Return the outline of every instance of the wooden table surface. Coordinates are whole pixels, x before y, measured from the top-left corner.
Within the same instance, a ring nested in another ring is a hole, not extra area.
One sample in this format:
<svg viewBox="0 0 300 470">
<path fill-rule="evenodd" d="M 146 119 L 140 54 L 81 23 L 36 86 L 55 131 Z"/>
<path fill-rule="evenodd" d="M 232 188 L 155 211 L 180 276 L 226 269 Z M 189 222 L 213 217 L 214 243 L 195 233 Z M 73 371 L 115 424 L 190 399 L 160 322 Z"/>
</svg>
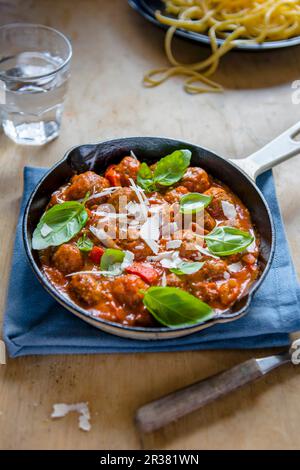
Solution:
<svg viewBox="0 0 300 470">
<path fill-rule="evenodd" d="M 0 302 L 3 313 L 15 229 L 22 190 L 22 174 L 24 165 L 49 166 L 55 163 L 70 146 L 115 137 L 138 135 L 164 135 L 194 142 L 229 157 L 242 157 L 251 153 L 299 120 L 299 105 L 292 104 L 292 81 L 300 79 L 300 48 L 294 48 L 264 54 L 230 53 L 222 62 L 217 77 L 226 88 L 226 93 L 218 95 L 189 96 L 182 91 L 180 79 L 176 79 L 156 89 L 144 89 L 141 84 L 143 72 L 157 65 L 164 65 L 163 33 L 147 23 L 129 8 L 125 0 L 95 1 L 35 1 L 0 2 L 0 22 L 6 23 L 18 20 L 41 23 L 55 27 L 71 37 L 74 49 L 71 80 L 60 138 L 43 148 L 17 147 L 0 133 L 0 200 L 2 221 L 0 225 L 1 267 Z M 185 418 L 161 431 L 143 437 L 138 435 L 133 424 L 133 415 L 137 407 L 154 398 L 252 357 L 254 351 L 208 351 L 129 355 L 65 356 L 31 357 L 9 360 L 6 366 L 0 366 L 0 449 L 137 449 L 141 448 L 152 449 L 295 449 L 300 447 L 299 421 L 300 407 L 299 393 L 300 379 L 294 367 L 288 366 L 276 371 L 259 382 L 245 388 Z M 276 168 L 275 173 L 278 195 L 294 261 L 300 274 L 299 211 L 300 189 L 300 158 L 296 157 Z M 92 417 L 92 430 L 88 434 L 79 430 L 75 413 L 55 422 L 49 418 L 53 403 L 89 401 Z M 177 44 L 178 54 L 188 60 L 205 54 L 206 50 L 178 39 Z M 270 351 L 259 350 L 255 355 L 264 355 Z"/>
</svg>

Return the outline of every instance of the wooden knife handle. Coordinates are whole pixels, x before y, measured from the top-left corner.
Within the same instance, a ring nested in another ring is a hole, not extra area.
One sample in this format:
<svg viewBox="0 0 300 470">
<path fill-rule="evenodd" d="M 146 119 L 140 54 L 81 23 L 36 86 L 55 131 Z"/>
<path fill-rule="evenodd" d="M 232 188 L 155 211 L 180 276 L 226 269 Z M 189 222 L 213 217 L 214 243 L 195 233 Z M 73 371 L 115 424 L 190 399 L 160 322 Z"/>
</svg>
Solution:
<svg viewBox="0 0 300 470">
<path fill-rule="evenodd" d="M 148 432 L 156 430 L 164 426 L 197 409 L 198 409 L 240 387 L 259 378 L 263 375 L 260 368 L 255 359 L 251 359 L 230 369 L 188 386 L 147 404 L 138 409 L 136 416 L 136 422 L 139 429 L 143 432 Z"/>
</svg>

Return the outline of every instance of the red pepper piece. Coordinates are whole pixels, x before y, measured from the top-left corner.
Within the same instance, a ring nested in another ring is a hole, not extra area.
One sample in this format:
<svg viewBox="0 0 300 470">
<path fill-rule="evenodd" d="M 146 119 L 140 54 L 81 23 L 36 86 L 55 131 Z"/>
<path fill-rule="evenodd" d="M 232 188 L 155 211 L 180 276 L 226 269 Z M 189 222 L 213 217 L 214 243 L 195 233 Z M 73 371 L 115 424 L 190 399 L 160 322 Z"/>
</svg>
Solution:
<svg viewBox="0 0 300 470">
<path fill-rule="evenodd" d="M 147 264 L 139 262 L 134 262 L 134 263 L 125 269 L 127 273 L 136 275 L 149 284 L 151 284 L 155 283 L 158 279 L 159 275 L 155 268 Z"/>
<path fill-rule="evenodd" d="M 112 186 L 120 186 L 121 184 L 121 177 L 120 175 L 115 169 L 117 165 L 110 165 L 107 169 L 105 173 L 105 177 L 108 179 Z"/>
<path fill-rule="evenodd" d="M 101 258 L 105 250 L 98 246 L 94 246 L 90 252 L 89 255 L 89 257 L 94 263 L 99 265 L 100 263 Z"/>
</svg>

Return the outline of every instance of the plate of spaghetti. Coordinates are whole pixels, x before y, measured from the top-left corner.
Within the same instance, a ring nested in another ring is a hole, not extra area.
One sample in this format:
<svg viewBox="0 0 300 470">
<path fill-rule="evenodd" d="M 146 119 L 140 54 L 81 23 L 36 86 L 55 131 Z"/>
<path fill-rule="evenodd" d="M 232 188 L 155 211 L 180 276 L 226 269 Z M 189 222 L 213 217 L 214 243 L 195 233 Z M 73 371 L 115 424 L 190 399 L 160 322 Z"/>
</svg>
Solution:
<svg viewBox="0 0 300 470">
<path fill-rule="evenodd" d="M 232 49 L 255 51 L 261 51 L 292 46 L 300 44 L 300 0 L 129 0 L 130 5 L 149 21 L 167 30 L 165 37 L 165 52 L 171 66 L 163 69 L 155 69 L 150 71 L 145 75 L 144 82 L 145 86 L 150 87 L 159 85 L 174 75 L 182 75 L 186 77 L 184 88 L 188 93 L 215 92 L 221 92 L 224 88 L 209 78 L 216 70 L 222 57 Z M 208 58 L 192 64 L 183 64 L 177 60 L 173 51 L 173 38 L 176 35 L 211 46 L 211 54 Z"/>
</svg>

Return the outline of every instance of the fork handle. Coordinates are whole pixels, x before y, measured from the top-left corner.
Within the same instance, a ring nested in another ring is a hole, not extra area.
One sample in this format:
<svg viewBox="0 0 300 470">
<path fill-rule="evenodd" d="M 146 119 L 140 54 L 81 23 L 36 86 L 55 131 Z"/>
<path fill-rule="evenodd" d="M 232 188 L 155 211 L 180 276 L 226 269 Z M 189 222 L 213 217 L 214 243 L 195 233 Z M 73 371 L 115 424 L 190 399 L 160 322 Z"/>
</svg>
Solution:
<svg viewBox="0 0 300 470">
<path fill-rule="evenodd" d="M 194 411 L 240 387 L 261 377 L 264 375 L 255 358 L 247 361 L 232 368 L 169 394 L 164 397 L 149 403 L 139 408 L 136 414 L 136 422 L 139 429 L 143 432 L 148 432 L 156 430 Z"/>
</svg>

